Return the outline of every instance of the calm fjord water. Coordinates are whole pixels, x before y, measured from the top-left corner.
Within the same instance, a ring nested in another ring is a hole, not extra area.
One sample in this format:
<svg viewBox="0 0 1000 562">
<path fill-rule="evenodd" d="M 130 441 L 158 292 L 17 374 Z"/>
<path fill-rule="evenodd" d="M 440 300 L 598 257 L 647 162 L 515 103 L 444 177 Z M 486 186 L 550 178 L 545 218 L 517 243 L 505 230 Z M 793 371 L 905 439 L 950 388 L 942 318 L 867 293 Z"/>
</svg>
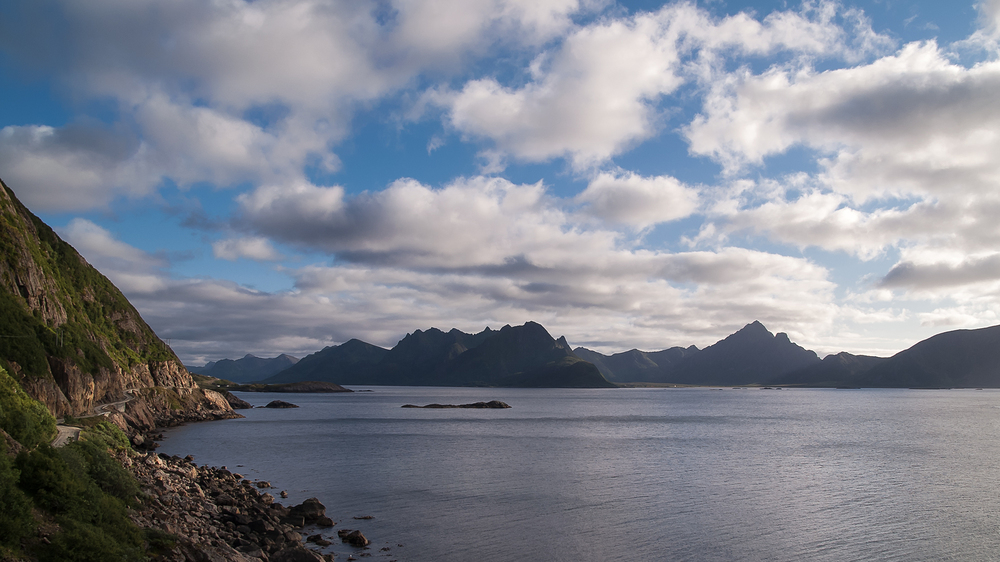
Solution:
<svg viewBox="0 0 1000 562">
<path fill-rule="evenodd" d="M 278 398 L 299 404 L 299 409 L 243 411 L 247 419 L 195 424 L 169 431 L 160 450 L 171 454 L 193 454 L 199 464 L 222 465 L 290 492 L 286 506 L 316 495 L 340 528 L 360 529 L 373 541 L 372 560 L 426 561 L 783 560 L 1000 560 L 1000 391 L 615 389 L 604 390 L 372 387 L 373 392 L 329 395 L 240 394 L 256 406 Z M 403 403 L 463 403 L 499 399 L 514 406 L 506 410 L 436 410 L 399 408 Z M 345 560 L 354 550 L 339 543 L 329 549 Z M 374 515 L 372 520 L 352 520 L 352 516 Z"/>
</svg>

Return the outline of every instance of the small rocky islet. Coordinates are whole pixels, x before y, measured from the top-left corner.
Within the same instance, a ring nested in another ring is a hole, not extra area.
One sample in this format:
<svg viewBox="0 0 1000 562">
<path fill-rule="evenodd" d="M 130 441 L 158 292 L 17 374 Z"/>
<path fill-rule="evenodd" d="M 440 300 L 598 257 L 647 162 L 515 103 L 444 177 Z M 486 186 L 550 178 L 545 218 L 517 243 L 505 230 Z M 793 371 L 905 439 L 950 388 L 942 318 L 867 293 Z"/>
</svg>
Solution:
<svg viewBox="0 0 1000 562">
<path fill-rule="evenodd" d="M 485 402 L 480 402 L 465 404 L 440 404 L 434 403 L 422 406 L 411 404 L 406 404 L 400 407 L 405 408 L 445 409 L 459 408 L 466 409 L 509 409 L 511 406 L 501 401 L 495 400 Z"/>
</svg>

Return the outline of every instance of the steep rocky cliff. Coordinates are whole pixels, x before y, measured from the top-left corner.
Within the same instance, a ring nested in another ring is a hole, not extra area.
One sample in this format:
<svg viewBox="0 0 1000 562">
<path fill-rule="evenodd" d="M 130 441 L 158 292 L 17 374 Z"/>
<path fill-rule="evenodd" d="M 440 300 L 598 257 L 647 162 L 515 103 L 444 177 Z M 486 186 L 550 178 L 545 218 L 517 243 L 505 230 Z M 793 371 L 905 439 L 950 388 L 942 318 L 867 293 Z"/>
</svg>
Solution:
<svg viewBox="0 0 1000 562">
<path fill-rule="evenodd" d="M 118 424 L 141 430 L 182 421 L 235 416 L 223 397 L 213 392 L 200 390 L 172 351 L 153 332 L 121 292 L 43 222 L 19 202 L 9 187 L 0 180 L 0 362 L 29 394 L 41 402 L 57 417 L 87 415 L 100 405 L 128 400 L 113 417 Z"/>
</svg>

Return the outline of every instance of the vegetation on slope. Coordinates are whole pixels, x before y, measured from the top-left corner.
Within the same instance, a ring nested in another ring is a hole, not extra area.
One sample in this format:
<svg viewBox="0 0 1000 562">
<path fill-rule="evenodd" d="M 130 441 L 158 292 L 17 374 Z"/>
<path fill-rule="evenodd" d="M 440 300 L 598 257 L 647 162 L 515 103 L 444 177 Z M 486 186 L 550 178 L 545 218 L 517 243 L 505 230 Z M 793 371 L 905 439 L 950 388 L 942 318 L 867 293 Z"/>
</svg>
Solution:
<svg viewBox="0 0 1000 562">
<path fill-rule="evenodd" d="M 45 406 L 28 396 L 16 381 L 4 370 L 0 367 L 0 427 L 15 440 L 25 447 L 34 448 L 40 444 L 49 442 L 54 437 L 56 432 L 54 419 Z"/>
<path fill-rule="evenodd" d="M 23 376 L 34 377 L 46 376 L 49 372 L 46 357 L 60 358 L 78 366 L 84 372 L 92 372 L 99 367 L 109 368 L 116 364 L 126 369 L 142 362 L 176 360 L 175 356 L 145 323 L 120 291 L 45 224 L 20 203 L 8 187 L 0 181 L 0 255 L 0 358 L 9 368 L 11 362 L 17 363 Z"/>
<path fill-rule="evenodd" d="M 55 561 L 81 562 L 145 560 L 148 546 L 162 539 L 138 528 L 129 520 L 127 508 L 141 500 L 137 482 L 109 452 L 128 449 L 128 438 L 113 423 L 101 422 L 83 433 L 80 440 L 56 450 L 47 444 L 54 430 L 54 421 L 44 406 L 28 397 L 5 371 L 0 368 L 0 428 L 25 448 L 15 457 L 11 455 L 6 442 L 0 438 L 0 535 L 0 557 L 28 557 L 42 562 Z"/>
</svg>

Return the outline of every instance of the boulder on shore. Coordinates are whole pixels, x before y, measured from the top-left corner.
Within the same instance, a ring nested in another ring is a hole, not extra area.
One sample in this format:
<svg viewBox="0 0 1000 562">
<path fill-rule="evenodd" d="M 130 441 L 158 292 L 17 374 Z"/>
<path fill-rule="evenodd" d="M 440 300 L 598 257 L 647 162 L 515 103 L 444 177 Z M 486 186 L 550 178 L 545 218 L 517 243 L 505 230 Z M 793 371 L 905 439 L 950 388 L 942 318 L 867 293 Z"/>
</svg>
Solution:
<svg viewBox="0 0 1000 562">
<path fill-rule="evenodd" d="M 370 541 L 362 534 L 360 530 L 340 530 L 337 535 L 341 538 L 342 542 L 357 547 L 364 547 L 369 545 Z"/>
<path fill-rule="evenodd" d="M 408 404 L 401 406 L 404 408 L 421 408 L 442 409 L 455 408 L 478 409 L 504 409 L 511 408 L 511 406 L 501 401 L 494 400 L 487 402 L 479 402 L 468 404 L 457 405 L 447 404 L 430 404 L 423 406 Z"/>
<path fill-rule="evenodd" d="M 288 517 L 297 518 L 301 517 L 306 524 L 314 524 L 326 519 L 325 507 L 317 498 L 313 497 L 305 500 L 300 504 L 289 508 Z"/>
<path fill-rule="evenodd" d="M 269 558 L 270 562 L 325 562 L 323 557 L 316 553 L 300 546 L 293 546 L 282 550 L 276 553 Z"/>
<path fill-rule="evenodd" d="M 274 400 L 267 404 L 264 408 L 298 408 L 299 406 L 291 403 L 280 400 Z"/>
</svg>

